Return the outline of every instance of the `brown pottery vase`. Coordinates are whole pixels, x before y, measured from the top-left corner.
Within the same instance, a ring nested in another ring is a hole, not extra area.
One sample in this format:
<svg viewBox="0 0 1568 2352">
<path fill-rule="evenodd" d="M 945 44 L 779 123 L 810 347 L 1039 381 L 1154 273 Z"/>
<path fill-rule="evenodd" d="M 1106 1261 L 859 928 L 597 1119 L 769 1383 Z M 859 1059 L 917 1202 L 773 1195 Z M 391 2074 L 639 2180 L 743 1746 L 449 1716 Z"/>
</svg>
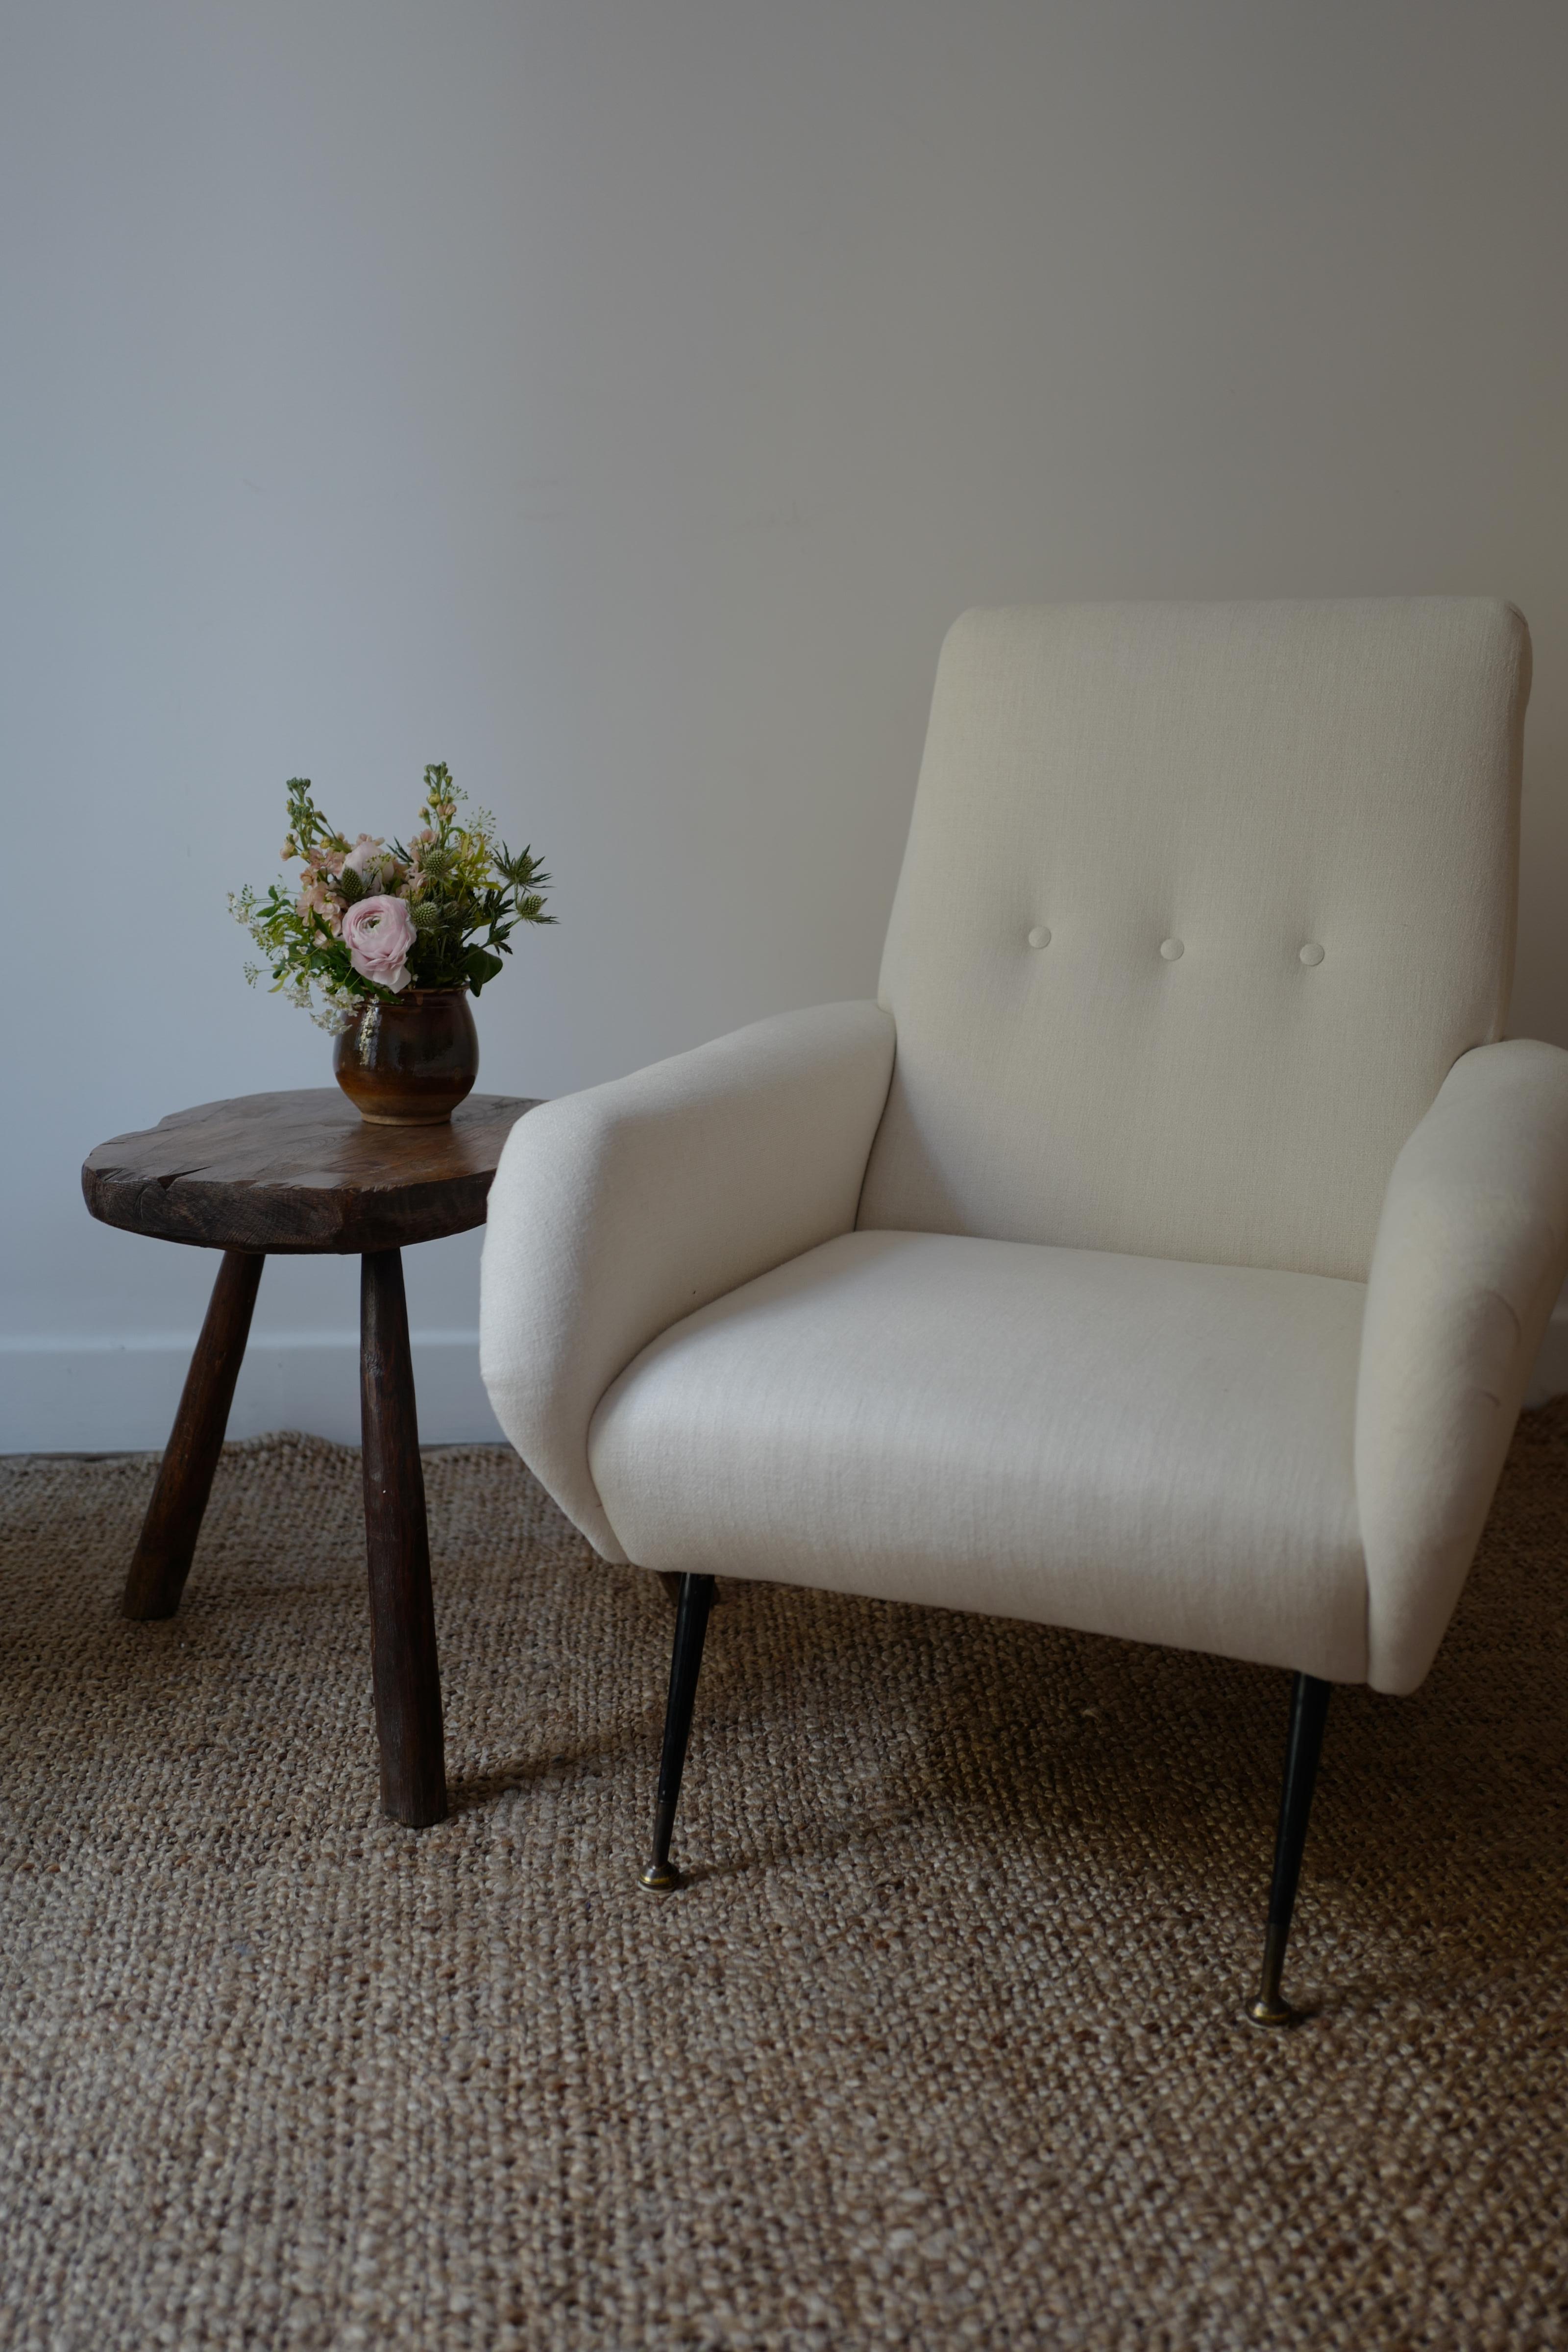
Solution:
<svg viewBox="0 0 1568 2352">
<path fill-rule="evenodd" d="M 421 990 L 410 987 L 394 1002 L 366 1001 L 334 1042 L 333 1067 L 337 1081 L 368 1124 L 422 1125 L 445 1122 L 474 1087 L 479 1066 L 479 1041 L 467 988 Z"/>
</svg>

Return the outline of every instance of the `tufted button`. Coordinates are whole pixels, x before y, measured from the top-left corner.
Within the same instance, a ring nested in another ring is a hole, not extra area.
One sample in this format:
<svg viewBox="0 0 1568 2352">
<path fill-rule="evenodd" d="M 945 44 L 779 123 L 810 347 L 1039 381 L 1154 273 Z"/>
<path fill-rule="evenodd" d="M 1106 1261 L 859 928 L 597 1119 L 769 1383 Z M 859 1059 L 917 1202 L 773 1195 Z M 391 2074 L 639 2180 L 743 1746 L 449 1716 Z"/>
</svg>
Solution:
<svg viewBox="0 0 1568 2352">
<path fill-rule="evenodd" d="M 1169 937 L 1161 944 L 1160 952 L 1163 959 L 1169 962 L 1173 962 L 1181 959 L 1184 951 L 1183 940 Z"/>
<path fill-rule="evenodd" d="M 1050 944 L 1052 935 L 1048 927 L 1037 926 L 1028 930 L 1027 942 L 1032 949 L 1043 949 Z"/>
<path fill-rule="evenodd" d="M 1300 961 L 1303 966 L 1312 967 L 1321 963 L 1324 959 L 1325 950 L 1320 943 L 1309 942 L 1300 949 Z"/>
</svg>

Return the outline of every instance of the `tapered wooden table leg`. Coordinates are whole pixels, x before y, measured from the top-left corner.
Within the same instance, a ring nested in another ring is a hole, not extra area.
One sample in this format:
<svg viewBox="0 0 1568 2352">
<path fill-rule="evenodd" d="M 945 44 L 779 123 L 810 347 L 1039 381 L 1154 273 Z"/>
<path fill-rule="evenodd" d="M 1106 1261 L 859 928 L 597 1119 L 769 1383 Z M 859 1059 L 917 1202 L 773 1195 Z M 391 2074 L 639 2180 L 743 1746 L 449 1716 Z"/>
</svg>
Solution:
<svg viewBox="0 0 1568 2352">
<path fill-rule="evenodd" d="M 225 1252 L 122 1595 L 122 1614 L 136 1621 L 164 1619 L 175 1613 L 192 1561 L 221 1448 L 264 1263 L 261 1254 Z"/>
<path fill-rule="evenodd" d="M 396 1248 L 364 1255 L 362 1260 L 362 1431 L 375 1711 L 380 1748 L 382 1809 L 390 1818 L 417 1829 L 447 1817 L 443 1723 L 422 1470 L 401 1258 Z"/>
</svg>

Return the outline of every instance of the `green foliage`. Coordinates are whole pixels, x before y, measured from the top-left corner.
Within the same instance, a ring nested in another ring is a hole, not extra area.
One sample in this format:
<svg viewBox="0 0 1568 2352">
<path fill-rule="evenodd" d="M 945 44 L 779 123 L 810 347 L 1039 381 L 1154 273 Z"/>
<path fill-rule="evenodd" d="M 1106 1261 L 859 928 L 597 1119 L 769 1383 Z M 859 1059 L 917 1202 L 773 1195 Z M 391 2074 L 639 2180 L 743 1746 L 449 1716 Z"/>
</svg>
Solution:
<svg viewBox="0 0 1568 2352">
<path fill-rule="evenodd" d="M 370 896 L 397 898 L 407 905 L 415 931 L 405 966 L 407 984 L 423 988 L 468 987 L 475 996 L 500 973 L 517 925 L 545 926 L 556 919 L 543 911 L 550 877 L 529 846 L 515 854 L 497 839 L 493 816 L 479 809 L 459 823 L 461 794 L 444 762 L 426 767 L 419 825 L 407 843 L 352 842 L 332 828 L 315 803 L 310 779 L 291 778 L 287 786 L 289 828 L 282 855 L 301 860 L 302 874 L 297 893 L 276 882 L 262 898 L 247 887 L 230 896 L 229 906 L 268 961 L 273 987 L 309 1010 L 320 999 L 312 1016 L 329 1029 L 342 1029 L 363 1000 L 395 1001 L 397 992 L 356 971 L 342 929 L 348 908 Z M 349 856 L 369 868 L 380 864 L 369 887 Z M 246 966 L 248 980 L 260 978 L 257 966 Z"/>
</svg>

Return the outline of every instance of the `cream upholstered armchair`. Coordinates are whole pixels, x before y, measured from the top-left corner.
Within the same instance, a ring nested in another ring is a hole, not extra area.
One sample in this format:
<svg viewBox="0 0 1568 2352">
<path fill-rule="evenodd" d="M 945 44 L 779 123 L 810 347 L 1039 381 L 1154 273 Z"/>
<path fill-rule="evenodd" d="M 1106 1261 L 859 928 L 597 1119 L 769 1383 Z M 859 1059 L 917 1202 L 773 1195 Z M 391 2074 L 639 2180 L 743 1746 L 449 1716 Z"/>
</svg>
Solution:
<svg viewBox="0 0 1568 2352">
<path fill-rule="evenodd" d="M 1258 2022 L 1288 2019 L 1279 1979 L 1331 1684 L 1410 1693 L 1428 1672 L 1471 1561 L 1547 1317 L 1568 1266 L 1568 1052 L 1503 1036 L 1513 946 L 1521 740 L 1531 656 L 1521 615 L 1493 601 L 1422 600 L 1035 608 L 968 614 L 946 640 L 878 998 L 785 1014 L 533 1112 L 510 1137 L 491 1195 L 483 1276 L 482 1369 L 502 1427 L 601 1556 L 682 1578 L 648 1887 L 671 1888 L 670 1838 L 714 1575 L 768 1580 L 1019 1618 L 1260 1662 L 1295 1675 Z"/>
</svg>

